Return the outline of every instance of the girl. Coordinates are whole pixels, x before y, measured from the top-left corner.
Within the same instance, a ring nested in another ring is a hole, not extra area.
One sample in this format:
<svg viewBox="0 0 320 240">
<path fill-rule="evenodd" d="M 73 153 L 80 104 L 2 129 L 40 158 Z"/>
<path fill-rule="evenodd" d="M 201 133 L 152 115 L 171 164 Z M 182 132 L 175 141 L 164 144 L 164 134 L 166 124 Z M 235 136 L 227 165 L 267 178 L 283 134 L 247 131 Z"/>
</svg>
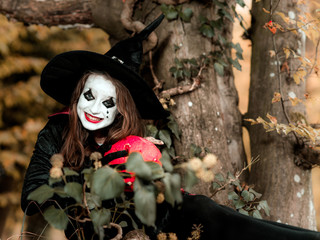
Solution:
<svg viewBox="0 0 320 240">
<path fill-rule="evenodd" d="M 86 167 L 90 167 L 91 162 L 86 159 L 93 152 L 98 151 L 105 155 L 103 164 L 113 165 L 113 161 L 127 155 L 130 149 L 114 152 L 106 155 L 110 148 L 123 141 L 138 142 L 142 146 L 139 151 L 150 156 L 149 160 L 161 164 L 159 160 L 161 155 L 158 149 L 151 143 L 143 139 L 143 127 L 140 119 L 164 119 L 168 114 L 162 107 L 152 90 L 137 73 L 142 59 L 142 41 L 159 25 L 163 18 L 162 15 L 144 30 L 132 38 L 120 42 L 104 55 L 85 51 L 73 51 L 60 54 L 50 61 L 43 71 L 41 77 L 41 87 L 50 96 L 59 102 L 69 107 L 68 110 L 51 116 L 47 124 L 39 134 L 34 153 L 26 173 L 22 194 L 21 206 L 28 216 L 40 210 L 27 199 L 29 194 L 43 184 L 48 184 L 49 174 L 51 167 L 50 159 L 54 154 L 61 153 L 64 158 L 63 165 L 71 168 L 79 172 Z M 179 239 L 187 239 L 190 235 L 194 225 L 202 226 L 199 231 L 202 239 L 272 239 L 276 240 L 315 239 L 320 239 L 319 233 L 278 223 L 259 220 L 245 216 L 231 209 L 219 205 L 205 196 L 183 194 L 183 203 L 175 208 L 165 202 L 157 206 L 157 213 L 156 228 L 146 228 L 146 233 L 154 240 L 159 232 L 175 232 Z M 73 226 L 69 224 L 65 234 L 68 238 L 77 239 L 81 235 L 74 234 L 75 230 L 74 226 L 83 229 L 85 239 L 92 239 L 94 232 L 92 224 L 88 222 L 81 224 L 73 221 Z M 54 195 L 52 200 L 44 203 L 40 208 L 45 209 L 48 205 L 58 203 L 60 207 L 64 209 L 73 204 L 73 200 Z M 123 231 L 127 232 L 133 229 L 131 221 L 140 222 L 132 213 L 133 219 L 122 219 L 129 224 Z M 130 175 L 125 180 L 127 186 L 132 185 L 132 179 Z M 81 177 L 73 177 L 72 181 L 83 182 Z M 106 233 L 105 239 L 110 239 L 113 233 Z M 112 205 L 112 200 L 102 203 L 108 206 Z"/>
</svg>

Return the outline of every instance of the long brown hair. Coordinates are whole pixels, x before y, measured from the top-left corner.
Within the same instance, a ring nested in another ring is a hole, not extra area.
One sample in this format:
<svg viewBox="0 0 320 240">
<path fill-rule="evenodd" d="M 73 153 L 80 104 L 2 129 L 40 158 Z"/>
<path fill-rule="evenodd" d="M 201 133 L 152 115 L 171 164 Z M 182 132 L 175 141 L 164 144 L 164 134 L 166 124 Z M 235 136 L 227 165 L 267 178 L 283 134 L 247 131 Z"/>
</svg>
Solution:
<svg viewBox="0 0 320 240">
<path fill-rule="evenodd" d="M 63 137 L 64 143 L 61 149 L 61 153 L 64 157 L 65 161 L 64 165 L 77 170 L 81 169 L 84 163 L 85 156 L 92 152 L 90 144 L 89 138 L 93 137 L 93 133 L 85 129 L 82 125 L 77 114 L 77 104 L 87 79 L 90 75 L 94 74 L 104 76 L 113 83 L 116 89 L 117 98 L 116 99 L 116 105 L 119 112 L 114 121 L 111 125 L 104 129 L 100 130 L 104 137 L 106 137 L 105 143 L 109 144 L 113 144 L 125 137 L 131 135 L 143 136 L 143 125 L 133 99 L 129 91 L 120 81 L 113 78 L 106 72 L 92 72 L 88 72 L 82 76 L 72 95 L 71 100 L 69 114 L 69 126 L 67 127 Z"/>
</svg>

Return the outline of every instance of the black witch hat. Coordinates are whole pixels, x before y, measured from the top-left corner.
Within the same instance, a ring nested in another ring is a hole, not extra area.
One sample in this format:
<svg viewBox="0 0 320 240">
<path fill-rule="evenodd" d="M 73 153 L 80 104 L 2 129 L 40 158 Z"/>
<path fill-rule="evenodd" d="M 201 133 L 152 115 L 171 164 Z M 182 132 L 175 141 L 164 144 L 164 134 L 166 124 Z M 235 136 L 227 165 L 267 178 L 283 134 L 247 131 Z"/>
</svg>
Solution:
<svg viewBox="0 0 320 240">
<path fill-rule="evenodd" d="M 41 75 L 41 79 L 40 84 L 43 91 L 57 101 L 65 105 L 70 105 L 71 96 L 78 82 L 84 73 L 91 70 L 104 71 L 120 81 L 123 85 L 127 87 L 131 94 L 138 110 L 142 118 L 147 119 L 160 119 L 168 116 L 168 112 L 164 109 L 153 91 L 138 73 L 143 54 L 142 43 L 155 28 L 160 24 L 165 16 L 161 15 L 143 30 L 139 33 L 132 37 L 119 42 L 106 53 L 102 54 L 88 51 L 71 51 L 60 54 L 54 57 L 45 67 Z"/>
</svg>

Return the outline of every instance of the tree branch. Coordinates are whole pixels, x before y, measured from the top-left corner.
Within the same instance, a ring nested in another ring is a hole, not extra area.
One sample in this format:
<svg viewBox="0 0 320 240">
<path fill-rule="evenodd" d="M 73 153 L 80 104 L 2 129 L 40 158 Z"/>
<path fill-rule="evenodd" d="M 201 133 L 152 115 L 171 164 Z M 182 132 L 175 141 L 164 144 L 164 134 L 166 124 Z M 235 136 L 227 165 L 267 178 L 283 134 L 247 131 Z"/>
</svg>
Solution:
<svg viewBox="0 0 320 240">
<path fill-rule="evenodd" d="M 120 18 L 123 25 L 126 29 L 133 32 L 134 33 L 142 31 L 146 26 L 141 22 L 139 21 L 133 21 L 132 19 L 134 6 L 137 0 L 126 0 L 124 3 L 122 12 L 121 13 L 121 18 Z M 158 41 L 157 35 L 153 32 L 152 32 L 144 43 L 143 47 L 144 53 L 148 52 L 156 46 Z"/>
<path fill-rule="evenodd" d="M 0 1 L 0 13 L 6 15 L 7 18 L 12 21 L 20 21 L 27 24 L 41 24 L 49 26 L 60 25 L 89 24 L 93 24 L 91 11 L 90 6 L 92 0 L 69 0 L 59 1 L 45 0 L 41 1 L 33 0 L 16 0 L 14 1 Z"/>
</svg>

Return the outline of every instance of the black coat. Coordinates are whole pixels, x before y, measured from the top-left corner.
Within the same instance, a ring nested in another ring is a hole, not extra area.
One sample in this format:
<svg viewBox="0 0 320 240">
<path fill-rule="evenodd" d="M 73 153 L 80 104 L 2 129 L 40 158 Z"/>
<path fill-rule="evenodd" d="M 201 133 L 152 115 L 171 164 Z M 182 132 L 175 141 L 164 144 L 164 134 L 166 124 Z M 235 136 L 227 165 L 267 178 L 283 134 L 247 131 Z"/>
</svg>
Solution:
<svg viewBox="0 0 320 240">
<path fill-rule="evenodd" d="M 202 225 L 201 239 L 219 239 L 232 240 L 236 239 L 257 240 L 311 240 L 320 239 L 320 233 L 284 224 L 257 219 L 243 215 L 230 208 L 219 205 L 207 197 L 199 195 L 194 195 L 184 194 L 182 205 L 173 209 L 166 203 L 158 205 L 157 214 L 156 229 L 146 228 L 147 232 L 152 239 L 156 239 L 156 234 L 161 231 L 164 232 L 173 232 L 177 233 L 178 239 L 184 240 L 190 237 L 193 225 Z M 50 159 L 53 154 L 59 153 L 62 145 L 62 133 L 68 121 L 68 115 L 60 115 L 52 117 L 44 128 L 39 134 L 35 149 L 25 176 L 21 200 L 21 206 L 28 216 L 40 211 L 34 204 L 30 204 L 26 197 L 38 187 L 48 183 L 49 173 L 51 166 Z M 66 207 L 70 203 L 68 199 L 62 199 L 55 195 L 53 198 L 57 201 L 62 208 Z M 84 227 L 89 235 L 93 233 L 93 227 L 89 225 Z M 47 203 L 42 206 L 43 210 L 51 203 Z M 67 230 L 66 235 L 70 235 Z"/>
</svg>

